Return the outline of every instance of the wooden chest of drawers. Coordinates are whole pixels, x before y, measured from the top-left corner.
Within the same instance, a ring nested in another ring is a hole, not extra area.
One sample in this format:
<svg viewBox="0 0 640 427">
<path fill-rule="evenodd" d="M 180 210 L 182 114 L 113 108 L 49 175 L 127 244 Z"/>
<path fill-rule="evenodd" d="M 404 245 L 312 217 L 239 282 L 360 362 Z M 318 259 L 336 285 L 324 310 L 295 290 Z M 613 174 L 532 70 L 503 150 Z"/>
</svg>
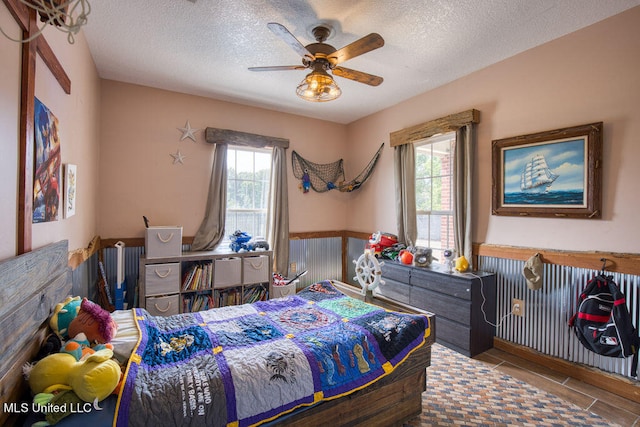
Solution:
<svg viewBox="0 0 640 427">
<path fill-rule="evenodd" d="M 391 261 L 386 261 L 382 267 L 382 277 L 386 284 L 377 287 L 376 294 L 422 310 L 436 314 L 437 342 L 468 356 L 474 356 L 493 347 L 493 339 L 495 332 L 496 312 L 496 274 L 476 271 L 468 273 L 448 273 L 441 265 L 433 265 L 427 268 L 410 266 Z"/>
</svg>

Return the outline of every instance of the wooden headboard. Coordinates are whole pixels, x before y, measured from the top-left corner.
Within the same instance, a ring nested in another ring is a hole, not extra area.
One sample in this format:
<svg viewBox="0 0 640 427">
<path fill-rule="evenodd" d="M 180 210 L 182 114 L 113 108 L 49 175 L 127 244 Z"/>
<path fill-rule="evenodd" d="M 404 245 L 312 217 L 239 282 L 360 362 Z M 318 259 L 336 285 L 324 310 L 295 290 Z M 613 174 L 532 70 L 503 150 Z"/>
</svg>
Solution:
<svg viewBox="0 0 640 427">
<path fill-rule="evenodd" d="M 33 360 L 48 333 L 47 321 L 55 305 L 72 292 L 71 270 L 68 266 L 68 241 L 64 240 L 32 251 L 16 257 L 0 261 L 0 425 L 6 425 L 8 419 L 17 417 L 17 414 L 4 413 L 5 403 L 17 403 L 24 399 L 28 390 L 22 374 L 23 363 Z"/>
</svg>

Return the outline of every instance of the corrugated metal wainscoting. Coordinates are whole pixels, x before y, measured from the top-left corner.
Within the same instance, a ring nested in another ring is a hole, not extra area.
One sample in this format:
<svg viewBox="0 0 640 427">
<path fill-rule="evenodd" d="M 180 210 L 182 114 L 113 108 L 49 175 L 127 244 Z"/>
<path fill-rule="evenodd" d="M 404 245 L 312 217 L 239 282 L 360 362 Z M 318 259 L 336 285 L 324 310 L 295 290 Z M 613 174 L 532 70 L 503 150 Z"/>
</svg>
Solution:
<svg viewBox="0 0 640 427">
<path fill-rule="evenodd" d="M 290 272 L 288 277 L 292 277 L 301 272 L 307 269 L 308 273 L 301 280 L 297 287 L 298 290 L 306 286 L 315 282 L 327 279 L 340 279 L 342 274 L 342 241 L 340 237 L 301 239 L 290 240 L 289 253 L 289 265 L 296 263 L 296 272 Z"/>
<path fill-rule="evenodd" d="M 630 377 L 631 358 L 625 359 L 600 356 L 586 349 L 578 340 L 567 324 L 575 310 L 579 293 L 583 290 L 588 280 L 600 271 L 561 265 L 544 264 L 544 282 L 541 290 L 533 291 L 527 287 L 522 271 L 525 262 L 521 261 L 484 256 L 480 256 L 478 269 L 497 273 L 497 314 L 498 324 L 496 336 L 505 340 L 531 348 L 548 355 L 598 368 L 608 372 Z M 636 328 L 640 323 L 640 276 L 616 273 L 610 273 L 625 296 L 628 308 Z M 525 303 L 524 317 L 510 315 L 512 298 L 522 299 Z"/>
</svg>

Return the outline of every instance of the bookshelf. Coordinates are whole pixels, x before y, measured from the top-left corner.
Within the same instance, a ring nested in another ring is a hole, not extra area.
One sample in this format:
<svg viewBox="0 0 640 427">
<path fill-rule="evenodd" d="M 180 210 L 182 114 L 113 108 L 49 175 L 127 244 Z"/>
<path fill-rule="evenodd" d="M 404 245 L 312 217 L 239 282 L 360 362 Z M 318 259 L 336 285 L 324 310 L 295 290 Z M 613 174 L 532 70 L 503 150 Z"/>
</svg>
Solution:
<svg viewBox="0 0 640 427">
<path fill-rule="evenodd" d="M 182 313 L 193 312 L 231 305 L 236 305 L 268 299 L 272 292 L 272 251 L 262 251 L 238 253 L 226 251 L 203 251 L 201 252 L 184 252 L 180 255 L 160 258 L 149 258 L 141 256 L 139 262 L 139 275 L 140 305 L 152 314 L 165 316 Z"/>
</svg>

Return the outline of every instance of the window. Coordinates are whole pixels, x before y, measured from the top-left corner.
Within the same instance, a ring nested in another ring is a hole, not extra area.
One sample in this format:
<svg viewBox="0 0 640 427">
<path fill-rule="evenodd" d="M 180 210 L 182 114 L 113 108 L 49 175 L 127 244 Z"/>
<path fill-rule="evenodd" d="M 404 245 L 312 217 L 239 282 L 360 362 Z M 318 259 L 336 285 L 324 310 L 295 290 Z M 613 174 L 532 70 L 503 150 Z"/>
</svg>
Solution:
<svg viewBox="0 0 640 427">
<path fill-rule="evenodd" d="M 442 250 L 454 247 L 453 201 L 452 197 L 453 185 L 453 155 L 455 143 L 455 131 L 447 134 L 432 137 L 415 143 L 415 160 L 417 236 L 416 245 L 432 248 L 434 257 L 442 260 Z"/>
<path fill-rule="evenodd" d="M 229 235 L 238 230 L 245 232 L 254 237 L 265 237 L 267 230 L 266 222 L 267 218 L 271 165 L 272 149 L 249 148 L 236 146 L 229 146 L 227 152 L 227 202 L 225 226 L 225 241 L 229 240 Z"/>
</svg>

